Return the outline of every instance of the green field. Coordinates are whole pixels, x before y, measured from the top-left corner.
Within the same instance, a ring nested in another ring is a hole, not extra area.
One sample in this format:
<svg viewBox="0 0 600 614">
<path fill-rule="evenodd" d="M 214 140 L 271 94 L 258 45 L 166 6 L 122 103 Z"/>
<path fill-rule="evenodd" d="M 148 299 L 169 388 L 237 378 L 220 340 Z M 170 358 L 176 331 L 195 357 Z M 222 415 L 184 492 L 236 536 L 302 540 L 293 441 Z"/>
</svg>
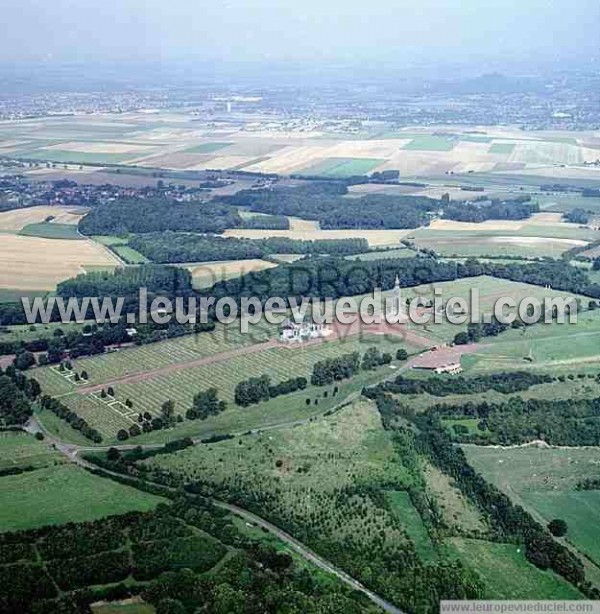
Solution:
<svg viewBox="0 0 600 614">
<path fill-rule="evenodd" d="M 539 203 L 541 209 L 550 211 L 565 212 L 578 208 L 590 211 L 596 214 L 600 214 L 600 198 L 596 197 L 584 197 L 580 194 L 572 193 L 574 194 L 565 194 L 549 195 L 543 194 L 535 196 L 535 200 Z"/>
<path fill-rule="evenodd" d="M 424 135 L 420 135 L 416 136 L 411 136 L 412 140 L 401 149 L 415 151 L 441 151 L 439 152 L 451 151 L 455 146 L 457 141 L 452 136 Z M 399 133 L 399 137 L 402 138 L 402 133 Z"/>
<path fill-rule="evenodd" d="M 409 494 L 405 491 L 392 491 L 387 493 L 391 504 L 392 511 L 398 518 L 405 528 L 419 555 L 422 559 L 428 561 L 438 559 L 438 554 L 424 525 L 421 517 L 411 501 Z"/>
<path fill-rule="evenodd" d="M 515 143 L 493 143 L 488 150 L 488 153 L 493 154 L 501 154 L 508 155 L 512 154 L 515 148 Z"/>
<path fill-rule="evenodd" d="M 513 544 L 501 544 L 471 539 L 455 538 L 450 541 L 450 550 L 467 566 L 477 572 L 484 582 L 486 588 L 485 595 L 487 599 L 503 600 L 508 599 L 555 599 L 559 600 L 582 599 L 582 595 L 572 586 L 551 572 L 539 570 L 527 561 L 522 550 Z"/>
<path fill-rule="evenodd" d="M 18 235 L 55 239 L 81 240 L 85 238 L 78 233 L 77 226 L 76 224 L 63 224 L 48 222 L 42 222 L 27 225 L 19 231 Z"/>
<path fill-rule="evenodd" d="M 96 235 L 91 238 L 97 242 L 108 247 L 111 247 L 117 245 L 123 245 L 127 244 L 127 240 L 128 239 L 114 236 L 102 235 Z"/>
<path fill-rule="evenodd" d="M 329 158 L 321 162 L 314 164 L 302 170 L 299 174 L 307 176 L 318 176 L 340 178 L 367 174 L 386 160 L 381 159 L 358 158 Z"/>
<path fill-rule="evenodd" d="M 76 360 L 72 362 L 77 371 L 86 370 L 89 375 L 88 383 L 92 384 L 106 382 L 122 376 L 140 373 L 178 363 L 185 363 L 244 346 L 267 340 L 276 334 L 276 328 L 257 327 L 252 329 L 252 334 L 241 334 L 239 324 L 228 326 L 218 324 L 214 331 L 195 335 L 188 335 L 156 344 L 137 346 L 116 352 Z M 36 376 L 49 394 L 58 394 L 76 389 L 72 383 L 65 386 L 65 378 L 51 367 L 36 370 Z"/>
<path fill-rule="evenodd" d="M 415 258 L 416 252 L 407 248 L 401 248 L 399 249 L 380 250 L 368 252 L 362 254 L 346 256 L 346 260 L 353 260 L 366 261 L 387 259 L 410 258 Z"/>
<path fill-rule="evenodd" d="M 460 297 L 466 299 L 470 305 L 471 290 L 476 289 L 479 293 L 479 304 L 481 314 L 492 314 L 494 302 L 501 297 L 512 297 L 517 303 L 527 297 L 537 298 L 541 301 L 547 298 L 572 296 L 567 293 L 518 282 L 514 282 L 486 276 L 439 283 L 403 289 L 402 294 L 403 298 L 411 299 L 417 296 L 432 302 L 435 298 L 435 289 L 439 289 L 443 292 L 439 295 L 444 305 L 450 297 Z M 409 322 L 409 327 L 422 332 L 433 340 L 444 342 L 450 342 L 458 332 L 466 330 L 467 325 L 451 324 L 443 315 L 441 323 L 433 323 L 433 314 L 430 323 L 423 325 Z M 481 344 L 487 346 L 489 342 L 498 343 L 515 332 L 507 332 L 491 340 L 485 339 Z M 471 359 L 470 355 L 463 360 Z M 384 291 L 383 296 L 388 295 Z"/>
<path fill-rule="evenodd" d="M 210 142 L 197 145 L 193 147 L 185 149 L 185 153 L 196 154 L 207 154 L 212 153 L 233 145 L 233 142 Z"/>
<path fill-rule="evenodd" d="M 554 518 L 561 518 L 567 521 L 568 527 L 567 539 L 600 566 L 600 542 L 597 537 L 600 530 L 600 490 L 578 491 L 574 487 L 583 478 L 600 478 L 600 449 L 591 448 L 547 449 L 528 448 L 502 449 L 473 446 L 463 446 L 469 463 L 489 481 L 508 494 L 517 503 L 532 511 L 546 523 Z"/>
<path fill-rule="evenodd" d="M 35 528 L 45 525 L 98 519 L 108 515 L 124 513 L 135 510 L 143 511 L 153 509 L 162 499 L 106 479 L 95 476 L 78 467 L 69 465 L 52 466 L 13 476 L 0 477 L 0 498 L 3 503 L 0 509 L 0 526 L 2 531 L 11 531 Z"/>
<path fill-rule="evenodd" d="M 134 249 L 127 245 L 117 244 L 111 246 L 111 249 L 120 257 L 126 262 L 130 264 L 144 264 L 150 261 L 143 255 Z"/>
<path fill-rule="evenodd" d="M 57 322 L 52 322 L 47 324 L 25 325 L 14 325 L 0 328 L 0 342 L 10 342 L 21 341 L 25 342 L 41 338 L 54 338 L 57 331 L 61 331 L 64 333 L 77 331 L 81 331 L 85 324 L 74 322 L 63 323 Z"/>
<path fill-rule="evenodd" d="M 32 467 L 39 468 L 64 463 L 64 457 L 56 451 L 51 449 L 47 443 L 43 441 L 38 441 L 34 436 L 24 432 L 0 431 L 0 470 Z"/>
<path fill-rule="evenodd" d="M 520 330 L 510 330 L 497 337 L 486 339 L 485 345 L 475 353 L 464 358 L 464 366 L 473 371 L 486 371 L 536 368 L 556 373 L 565 373 L 597 371 L 600 363 L 600 310 L 579 312 L 577 323 L 569 324 L 546 324 L 542 323 Z"/>
</svg>

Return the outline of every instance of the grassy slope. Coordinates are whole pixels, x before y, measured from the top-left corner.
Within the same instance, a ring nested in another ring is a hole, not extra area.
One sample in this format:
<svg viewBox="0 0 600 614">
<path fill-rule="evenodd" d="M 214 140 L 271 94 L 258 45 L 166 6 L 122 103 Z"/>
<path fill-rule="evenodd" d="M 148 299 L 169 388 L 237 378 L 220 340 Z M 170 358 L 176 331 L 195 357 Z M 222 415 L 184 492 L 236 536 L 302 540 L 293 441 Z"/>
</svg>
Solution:
<svg viewBox="0 0 600 614">
<path fill-rule="evenodd" d="M 95 476 L 78 467 L 69 465 L 53 466 L 18 475 L 0 478 L 0 497 L 3 502 L 0 512 L 0 526 L 3 531 L 29 529 L 50 524 L 57 524 L 97 519 L 109 515 L 136 510 L 142 511 L 154 508 L 162 499 L 106 479 Z"/>
<path fill-rule="evenodd" d="M 541 595 L 545 599 L 578 599 L 582 598 L 581 594 L 573 587 L 552 573 L 542 571 L 527 562 L 523 554 L 514 544 L 501 544 L 469 539 L 455 538 L 450 541 L 450 551 L 455 553 L 465 564 L 478 572 L 486 587 L 486 599 L 540 599 Z"/>
</svg>

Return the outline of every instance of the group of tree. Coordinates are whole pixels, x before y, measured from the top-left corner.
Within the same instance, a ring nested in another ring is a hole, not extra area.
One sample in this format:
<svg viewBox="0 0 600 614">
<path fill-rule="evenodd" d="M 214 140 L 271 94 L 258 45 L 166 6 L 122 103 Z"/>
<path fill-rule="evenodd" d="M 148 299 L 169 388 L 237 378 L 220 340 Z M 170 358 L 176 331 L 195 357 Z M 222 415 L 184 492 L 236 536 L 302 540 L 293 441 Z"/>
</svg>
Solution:
<svg viewBox="0 0 600 614">
<path fill-rule="evenodd" d="M 534 213 L 539 212 L 539 205 L 530 202 L 530 196 L 524 196 L 513 200 L 487 199 L 483 199 L 466 203 L 462 202 L 446 204 L 444 207 L 442 218 L 463 222 L 472 222 L 477 223 L 489 220 L 520 220 L 529 218 Z"/>
<path fill-rule="evenodd" d="M 289 230 L 290 226 L 289 218 L 285 216 L 273 215 L 258 215 L 254 216 L 243 218 L 240 227 L 246 229 L 285 230 Z"/>
<path fill-rule="evenodd" d="M 326 359 L 319 361 L 314 364 L 311 378 L 311 385 L 322 386 L 332 384 L 333 382 L 351 378 L 359 371 L 361 364 L 361 357 L 359 352 L 344 354 L 338 357 Z"/>
<path fill-rule="evenodd" d="M 262 258 L 274 254 L 325 254 L 339 256 L 351 255 L 368 251 L 368 242 L 364 239 L 314 240 L 295 240 L 284 237 L 275 237 L 263 239 L 248 239 L 232 237 L 202 236 L 185 233 L 164 232 L 139 235 L 130 238 L 129 245 L 155 263 L 164 263 L 203 262 Z"/>
<path fill-rule="evenodd" d="M 235 389 L 235 403 L 240 406 L 244 407 L 294 392 L 305 389 L 307 385 L 307 380 L 303 376 L 288 379 L 276 384 L 272 385 L 270 376 L 265 374 L 259 377 L 253 377 L 238 383 Z"/>
<path fill-rule="evenodd" d="M 198 419 L 203 420 L 211 416 L 215 416 L 222 412 L 226 409 L 226 402 L 218 399 L 218 392 L 216 388 L 211 388 L 197 393 L 194 397 L 192 407 L 187 410 L 186 414 L 186 418 L 190 420 L 194 420 Z"/>
<path fill-rule="evenodd" d="M 10 367 L 4 372 L 0 368 L 0 426 L 7 427 L 21 425 L 25 424 L 33 413 L 31 401 L 36 399 L 40 393 L 40 387 L 36 380 L 26 378 L 21 374 Z"/>
<path fill-rule="evenodd" d="M 575 208 L 563 214 L 564 221 L 568 222 L 583 225 L 587 224 L 592 216 L 590 212 L 584 209 L 580 208 Z"/>
<path fill-rule="evenodd" d="M 389 364 L 392 362 L 392 355 L 388 353 L 382 353 L 377 347 L 371 347 L 366 350 L 362 357 L 361 364 L 361 370 L 373 370 L 381 366 Z"/>
</svg>

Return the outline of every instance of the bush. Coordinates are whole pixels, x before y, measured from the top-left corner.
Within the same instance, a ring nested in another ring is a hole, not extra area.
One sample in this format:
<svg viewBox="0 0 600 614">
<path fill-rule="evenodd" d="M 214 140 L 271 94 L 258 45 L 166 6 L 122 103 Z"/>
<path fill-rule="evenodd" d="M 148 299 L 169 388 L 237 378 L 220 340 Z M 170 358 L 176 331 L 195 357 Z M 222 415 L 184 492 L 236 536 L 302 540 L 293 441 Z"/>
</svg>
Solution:
<svg viewBox="0 0 600 614">
<path fill-rule="evenodd" d="M 547 527 L 550 532 L 556 537 L 562 537 L 566 535 L 568 530 L 568 526 L 565 520 L 559 519 L 553 519 L 548 523 Z"/>
</svg>

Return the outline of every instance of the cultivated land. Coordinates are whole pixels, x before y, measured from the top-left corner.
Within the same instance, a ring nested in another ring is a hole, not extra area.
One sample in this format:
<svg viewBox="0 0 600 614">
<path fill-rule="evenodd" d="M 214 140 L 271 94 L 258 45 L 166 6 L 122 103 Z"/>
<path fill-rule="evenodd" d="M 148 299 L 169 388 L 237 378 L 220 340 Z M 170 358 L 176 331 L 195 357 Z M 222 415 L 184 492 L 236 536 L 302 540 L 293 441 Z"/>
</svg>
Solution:
<svg viewBox="0 0 600 614">
<path fill-rule="evenodd" d="M 536 258 L 542 256 L 558 257 L 568 249 L 585 246 L 589 242 L 599 239 L 600 233 L 592 229 L 561 221 L 561 213 L 542 212 L 522 221 L 488 221 L 477 224 L 444 220 L 435 220 L 429 227 L 418 229 L 409 234 L 407 238 L 413 241 L 417 247 L 432 249 L 441 255 L 450 256 L 518 256 L 526 258 Z"/>
<path fill-rule="evenodd" d="M 395 230 L 370 230 L 356 229 L 322 230 L 309 229 L 295 230 L 227 229 L 223 236 L 228 237 L 234 237 L 254 239 L 262 239 L 272 237 L 282 237 L 299 240 L 318 240 L 333 239 L 362 238 L 366 239 L 371 247 L 400 247 L 400 241 L 408 236 L 412 232 L 409 230 L 401 229 Z"/>
<path fill-rule="evenodd" d="M 600 565 L 600 543 L 597 538 L 600 521 L 600 490 L 576 491 L 575 487 L 580 480 L 600 477 L 600 449 L 590 448 L 540 449 L 528 447 L 502 449 L 494 447 L 463 446 L 470 464 L 489 481 L 508 494 L 517 503 L 532 511 L 546 523 L 555 518 L 564 519 L 568 525 L 567 539 L 598 565 Z"/>
<path fill-rule="evenodd" d="M 219 135 L 215 137 L 214 126 L 193 116 L 165 111 L 150 115 L 141 113 L 99 114 L 92 117 L 40 118 L 1 123 L 0 138 L 8 144 L 2 148 L 4 154 L 34 160 L 64 163 L 135 165 L 141 167 L 175 169 L 232 169 L 256 172 L 285 174 L 318 172 L 328 176 L 347 176 L 385 169 L 399 170 L 402 177 L 444 177 L 448 174 L 485 173 L 500 177 L 507 173 L 522 176 L 600 179 L 600 169 L 582 165 L 600 158 L 596 137 L 593 132 L 525 132 L 514 128 L 480 127 L 476 136 L 468 128 L 441 126 L 386 131 L 384 123 L 356 134 L 299 128 L 287 120 L 270 117 L 266 124 L 260 119 L 248 123 L 241 117 L 224 117 L 220 123 Z"/>
<path fill-rule="evenodd" d="M 12 233 L 17 232 L 32 224 L 39 224 L 52 217 L 51 223 L 63 225 L 77 225 L 80 219 L 84 216 L 87 211 L 85 208 L 68 206 L 40 206 L 30 207 L 3 212 L 0 212 L 0 231 Z"/>
<path fill-rule="evenodd" d="M 76 241 L 61 239 L 50 239 L 7 234 L 2 236 L 0 243 L 0 288 L 30 291 L 44 291 L 53 290 L 59 282 L 84 272 L 86 266 L 114 267 L 119 264 L 115 257 L 104 247 L 89 240 Z"/>
</svg>

